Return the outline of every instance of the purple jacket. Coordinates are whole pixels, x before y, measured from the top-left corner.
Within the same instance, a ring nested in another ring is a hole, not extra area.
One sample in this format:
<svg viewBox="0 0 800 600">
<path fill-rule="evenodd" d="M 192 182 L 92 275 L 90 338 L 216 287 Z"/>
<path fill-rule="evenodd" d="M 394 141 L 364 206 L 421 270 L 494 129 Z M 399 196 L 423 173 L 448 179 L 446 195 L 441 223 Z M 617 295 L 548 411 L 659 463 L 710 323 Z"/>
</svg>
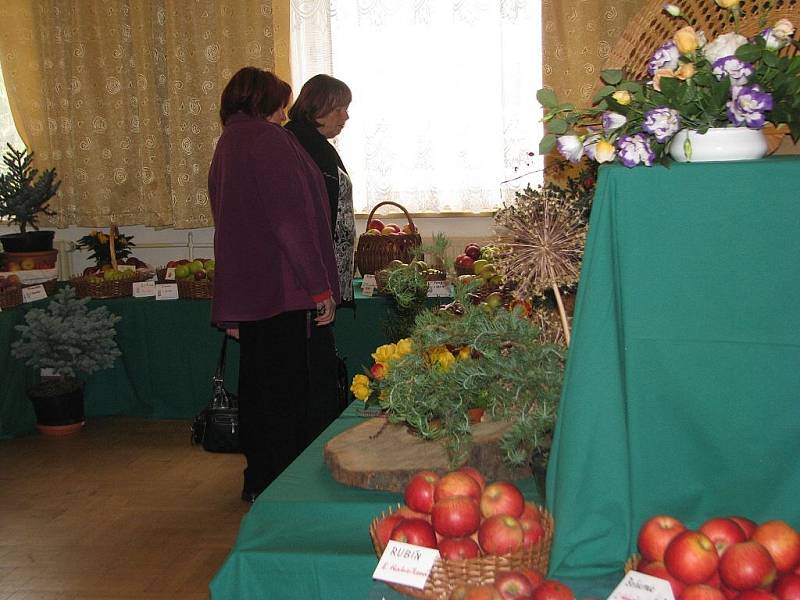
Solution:
<svg viewBox="0 0 800 600">
<path fill-rule="evenodd" d="M 230 323 L 265 319 L 287 311 L 315 308 L 316 303 L 331 296 L 340 303 L 337 271 L 332 242 L 327 194 L 323 178 L 318 168 L 290 132 L 263 119 L 239 113 L 230 117 L 217 144 L 209 172 L 208 185 L 215 226 L 214 244 L 215 272 L 212 322 Z"/>
</svg>

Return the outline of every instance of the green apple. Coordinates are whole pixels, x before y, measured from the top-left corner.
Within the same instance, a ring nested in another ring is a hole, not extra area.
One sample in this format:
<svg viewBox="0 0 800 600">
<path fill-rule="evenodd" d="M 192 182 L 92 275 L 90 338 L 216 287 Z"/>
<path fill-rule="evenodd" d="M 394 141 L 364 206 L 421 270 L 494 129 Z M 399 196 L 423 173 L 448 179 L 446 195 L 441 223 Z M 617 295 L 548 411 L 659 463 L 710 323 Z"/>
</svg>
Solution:
<svg viewBox="0 0 800 600">
<path fill-rule="evenodd" d="M 186 279 L 190 274 L 190 267 L 184 263 L 183 265 L 179 265 L 175 267 L 175 275 L 176 279 Z"/>
<path fill-rule="evenodd" d="M 498 292 L 493 292 L 488 295 L 486 299 L 486 303 L 492 308 L 496 308 L 502 305 L 503 301 L 502 295 Z"/>
<path fill-rule="evenodd" d="M 203 264 L 203 268 L 207 271 L 215 269 L 215 260 L 213 259 L 207 259 Z"/>
<path fill-rule="evenodd" d="M 204 266 L 203 261 L 196 259 L 189 264 L 189 271 L 193 274 L 199 271 L 203 270 Z"/>
<path fill-rule="evenodd" d="M 487 260 L 484 259 L 474 260 L 473 267 L 473 274 L 479 275 L 484 268 L 489 264 Z"/>
</svg>

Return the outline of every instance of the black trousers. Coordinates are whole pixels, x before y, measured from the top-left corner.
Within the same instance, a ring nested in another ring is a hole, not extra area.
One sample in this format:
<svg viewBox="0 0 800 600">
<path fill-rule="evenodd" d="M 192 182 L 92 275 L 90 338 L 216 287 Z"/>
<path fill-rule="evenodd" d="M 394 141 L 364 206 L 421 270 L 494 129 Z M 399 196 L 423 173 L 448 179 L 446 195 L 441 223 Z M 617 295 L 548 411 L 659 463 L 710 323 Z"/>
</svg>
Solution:
<svg viewBox="0 0 800 600">
<path fill-rule="evenodd" d="M 244 474 L 244 487 L 246 491 L 259 493 L 291 463 L 338 415 L 340 410 L 337 400 L 337 362 L 332 326 L 317 327 L 311 312 L 303 310 L 284 313 L 268 319 L 240 324 L 240 363 L 239 388 L 240 437 L 247 464 Z"/>
</svg>

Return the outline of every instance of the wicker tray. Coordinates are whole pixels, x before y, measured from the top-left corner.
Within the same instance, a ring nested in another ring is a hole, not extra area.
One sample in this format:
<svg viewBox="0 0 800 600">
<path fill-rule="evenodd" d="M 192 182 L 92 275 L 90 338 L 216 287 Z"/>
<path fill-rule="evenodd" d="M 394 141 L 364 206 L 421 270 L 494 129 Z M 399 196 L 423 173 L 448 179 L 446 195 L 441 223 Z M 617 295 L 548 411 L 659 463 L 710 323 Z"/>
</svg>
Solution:
<svg viewBox="0 0 800 600">
<path fill-rule="evenodd" d="M 547 574 L 554 527 L 553 516 L 543 507 L 538 507 L 541 512 L 544 531 L 542 539 L 529 549 L 502 556 L 483 556 L 476 559 L 459 560 L 439 559 L 435 562 L 425 586 L 423 590 L 396 584 L 388 584 L 399 592 L 409 596 L 431 600 L 447 600 L 453 589 L 460 585 L 480 585 L 493 583 L 497 572 L 525 568 L 534 568 Z M 379 559 L 384 549 L 377 537 L 377 522 L 393 513 L 396 508 L 390 507 L 373 520 L 370 526 L 370 534 L 375 552 Z"/>
<path fill-rule="evenodd" d="M 81 298 L 87 297 L 99 299 L 105 299 L 132 296 L 133 282 L 143 281 L 149 278 L 137 272 L 135 277 L 122 280 L 91 282 L 88 277 L 74 277 L 70 279 L 69 283 L 75 288 L 77 296 Z"/>
<path fill-rule="evenodd" d="M 19 285 L 14 287 L 10 287 L 0 292 L 0 310 L 6 310 L 17 306 L 23 303 L 22 289 Z"/>
<path fill-rule="evenodd" d="M 385 267 L 393 260 L 400 260 L 407 263 L 412 259 L 414 249 L 422 244 L 420 233 L 389 235 L 369 235 L 363 234 L 359 236 L 355 256 L 355 261 L 361 275 L 374 274 Z M 416 228 L 411 217 L 406 209 L 399 204 L 390 201 L 386 201 L 377 204 L 371 211 L 367 220 L 367 226 L 372 219 L 376 210 L 380 207 L 386 205 L 394 205 L 403 211 L 412 229 L 416 232 Z"/>
</svg>

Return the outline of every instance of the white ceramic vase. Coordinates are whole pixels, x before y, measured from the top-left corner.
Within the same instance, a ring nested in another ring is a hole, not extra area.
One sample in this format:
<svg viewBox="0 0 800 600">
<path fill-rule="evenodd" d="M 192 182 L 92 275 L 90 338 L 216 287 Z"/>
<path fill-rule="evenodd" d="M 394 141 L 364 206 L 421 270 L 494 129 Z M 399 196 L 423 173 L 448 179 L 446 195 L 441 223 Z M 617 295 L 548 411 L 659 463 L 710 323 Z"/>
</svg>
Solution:
<svg viewBox="0 0 800 600">
<path fill-rule="evenodd" d="M 768 148 L 766 139 L 761 129 L 753 129 L 745 127 L 731 127 L 729 128 L 711 128 L 704 134 L 699 134 L 693 130 L 684 129 L 675 134 L 670 143 L 669 154 L 676 162 L 696 162 L 729 161 L 757 159 L 765 156 Z"/>
</svg>

